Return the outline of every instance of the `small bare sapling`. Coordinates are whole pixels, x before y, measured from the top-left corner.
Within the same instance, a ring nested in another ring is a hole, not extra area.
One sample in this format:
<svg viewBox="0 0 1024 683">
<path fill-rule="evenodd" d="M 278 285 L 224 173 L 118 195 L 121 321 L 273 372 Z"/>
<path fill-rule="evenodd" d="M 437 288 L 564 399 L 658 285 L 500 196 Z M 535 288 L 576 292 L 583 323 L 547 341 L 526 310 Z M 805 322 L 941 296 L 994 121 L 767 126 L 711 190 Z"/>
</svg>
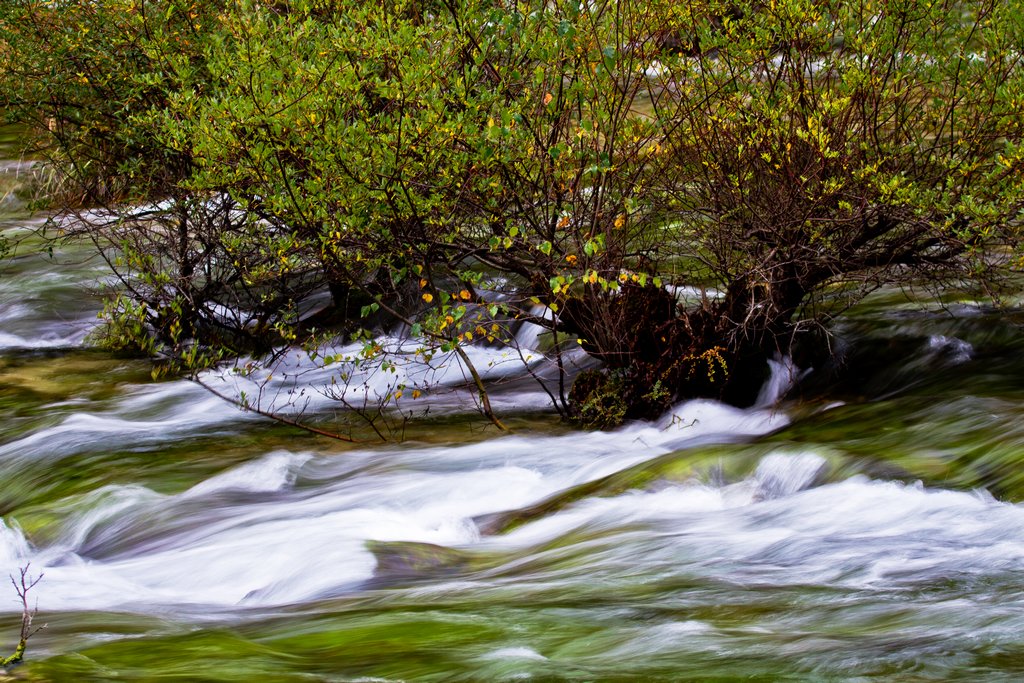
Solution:
<svg viewBox="0 0 1024 683">
<path fill-rule="evenodd" d="M 19 642 L 13 654 L 8 657 L 0 659 L 0 666 L 6 667 L 20 662 L 23 658 L 27 643 L 30 638 L 44 628 L 46 624 L 33 629 L 33 621 L 38 611 L 38 605 L 37 601 L 30 609 L 28 594 L 43 579 L 43 573 L 34 578 L 29 575 L 30 563 L 20 569 L 20 578 L 16 580 L 13 575 L 9 576 L 22 605 L 22 618 Z"/>
</svg>

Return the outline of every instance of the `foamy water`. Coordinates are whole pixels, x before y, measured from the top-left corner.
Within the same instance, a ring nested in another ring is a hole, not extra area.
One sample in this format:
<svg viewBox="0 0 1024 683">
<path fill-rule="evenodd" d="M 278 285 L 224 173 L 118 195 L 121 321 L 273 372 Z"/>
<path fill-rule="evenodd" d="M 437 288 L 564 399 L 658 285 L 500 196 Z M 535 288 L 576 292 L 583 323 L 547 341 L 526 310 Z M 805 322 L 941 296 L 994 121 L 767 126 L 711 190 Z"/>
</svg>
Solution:
<svg viewBox="0 0 1024 683">
<path fill-rule="evenodd" d="M 5 537 L 7 569 L 27 561 L 47 573 L 47 590 L 40 603 L 47 609 L 152 609 L 152 605 L 189 610 L 194 605 L 213 605 L 223 608 L 291 603 L 352 589 L 373 577 L 375 562 L 367 541 L 413 541 L 468 549 L 482 542 L 474 517 L 525 507 L 569 487 L 595 480 L 668 451 L 667 446 L 714 436 L 752 435 L 781 426 L 785 419 L 770 413 L 748 413 L 709 402 L 684 404 L 659 424 L 633 426 L 616 432 L 538 438 L 510 436 L 456 448 L 408 449 L 347 453 L 339 472 L 331 473 L 334 458 L 320 460 L 307 453 L 276 452 L 214 476 L 175 496 L 162 496 L 140 486 L 110 487 L 73 504 L 77 507 L 56 543 L 29 550 L 24 538 L 9 529 Z M 153 432 L 155 426 L 166 439 L 178 424 L 196 427 L 198 416 L 210 414 L 204 406 L 195 405 L 175 423 L 74 417 L 44 434 L 50 445 L 67 435 L 66 448 L 81 447 L 90 424 L 105 438 Z M 23 457 L 31 453 L 29 438 L 6 446 L 5 451 Z M 373 461 L 377 468 L 353 477 L 349 463 Z M 308 468 L 316 475 L 307 483 L 304 473 Z"/>
<path fill-rule="evenodd" d="M 58 627 L 37 637 L 29 650 L 42 661 L 72 661 L 56 676 L 154 678 L 167 673 L 160 663 L 122 669 L 103 660 L 105 644 L 171 643 L 175 652 L 193 636 L 208 662 L 235 661 L 202 639 L 228 632 L 265 657 L 280 646 L 287 671 L 327 670 L 324 659 L 384 648 L 382 680 L 457 677 L 467 680 L 646 678 L 671 681 L 703 677 L 902 680 L 904 673 L 945 681 L 951 672 L 1015 674 L 1001 658 L 1022 648 L 1019 576 L 1024 567 L 1024 509 L 981 490 L 952 490 L 915 481 L 895 468 L 864 474 L 858 458 L 807 437 L 792 420 L 786 395 L 808 371 L 778 357 L 754 408 L 740 409 L 709 400 L 684 402 L 660 419 L 605 432 L 518 429 L 514 434 L 444 431 L 408 443 L 341 447 L 308 439 L 254 437 L 266 423 L 184 380 L 150 383 L 121 377 L 104 392 L 53 390 L 65 381 L 57 367 L 46 391 L 31 395 L 33 374 L 20 363 L 60 362 L 83 344 L 99 304 L 86 296 L 100 276 L 94 264 L 31 264 L 19 256 L 13 278 L 0 279 L 0 348 L 18 392 L 2 407 L 12 429 L 0 444 L 0 475 L 8 485 L 0 527 L 0 577 L 27 565 L 45 577 L 35 591 L 42 621 L 52 617 Z M 296 350 L 245 377 L 225 367 L 201 376 L 212 387 L 288 414 L 326 415 L 346 401 L 380 398 L 406 386 L 401 406 L 421 406 L 447 416 L 477 411 L 474 392 L 465 388 L 468 369 L 455 354 L 417 355 L 416 342 L 397 335 L 378 338 L 396 364 L 388 373 L 375 364 L 323 363 Z M 939 472 L 966 442 L 981 474 L 999 469 L 987 455 L 1016 447 L 1017 397 L 944 396 L 928 406 L 958 418 L 956 437 L 935 445 L 921 427 L 923 471 Z M 497 411 L 547 410 L 551 398 L 523 371 L 550 372 L 550 363 L 537 351 L 544 329 L 528 323 L 516 331 L 521 349 L 467 346 L 472 364 L 493 387 Z M 920 336 L 898 371 L 916 379 L 970 369 L 989 350 L 954 328 Z M 893 444 L 875 422 L 844 431 L 854 454 Z M 873 406 L 853 398 L 820 406 L 855 418 Z M 0 614 L 15 624 L 21 605 L 0 599 Z M 334 396 L 323 390 L 344 371 L 351 380 Z M 381 672 L 362 660 L 352 677 Z M 358 634 L 350 652 L 341 634 L 349 626 Z M 353 357 L 360 348 L 343 344 L 330 352 Z M 995 424 L 1000 434 L 966 440 Z M 294 654 L 312 633 L 312 653 Z M 254 668 L 259 674 L 271 681 L 280 670 Z M 297 640 L 274 645 L 281 632 Z"/>
</svg>

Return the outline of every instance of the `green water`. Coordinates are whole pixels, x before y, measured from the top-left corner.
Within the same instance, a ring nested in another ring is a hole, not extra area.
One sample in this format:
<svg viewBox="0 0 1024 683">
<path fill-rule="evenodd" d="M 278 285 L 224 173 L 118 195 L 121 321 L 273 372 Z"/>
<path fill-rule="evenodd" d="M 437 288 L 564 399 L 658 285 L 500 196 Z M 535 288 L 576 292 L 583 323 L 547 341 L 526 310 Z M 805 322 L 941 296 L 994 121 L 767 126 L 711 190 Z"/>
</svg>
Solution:
<svg viewBox="0 0 1024 683">
<path fill-rule="evenodd" d="M 1024 675 L 1024 508 L 1024 419 L 1024 314 L 967 305 L 938 309 L 916 305 L 900 292 L 880 292 L 837 324 L 835 367 L 815 368 L 783 403 L 740 412 L 705 401 L 678 406 L 675 418 L 601 434 L 574 433 L 549 413 L 514 409 L 515 395 L 503 403 L 514 434 L 499 436 L 464 409 L 440 406 L 437 419 L 410 423 L 403 444 L 343 444 L 243 414 L 186 381 L 152 382 L 148 361 L 115 357 L 87 347 L 104 269 L 73 244 L 40 255 L 30 230 L 39 221 L 16 211 L 5 218 L 5 234 L 21 244 L 0 270 L 0 570 L 7 574 L 26 564 L 46 575 L 35 591 L 45 629 L 30 640 L 26 662 L 9 673 L 20 680 L 355 681 L 641 680 L 762 681 L 1017 681 Z M 0 650 L 13 650 L 20 618 L 11 589 L 0 593 Z M 538 405 L 527 388 L 523 405 Z"/>
</svg>

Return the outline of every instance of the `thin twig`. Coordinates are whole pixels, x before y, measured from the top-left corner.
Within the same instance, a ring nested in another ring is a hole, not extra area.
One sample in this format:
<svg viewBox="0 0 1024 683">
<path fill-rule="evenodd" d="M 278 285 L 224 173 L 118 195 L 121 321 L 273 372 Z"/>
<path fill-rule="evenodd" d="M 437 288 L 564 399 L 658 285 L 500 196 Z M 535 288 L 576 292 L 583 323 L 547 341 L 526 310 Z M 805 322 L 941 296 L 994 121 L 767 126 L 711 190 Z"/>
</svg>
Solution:
<svg viewBox="0 0 1024 683">
<path fill-rule="evenodd" d="M 235 405 L 244 411 L 251 412 L 283 424 L 300 429 L 314 434 L 349 443 L 366 443 L 352 437 L 320 429 L 285 417 L 231 397 L 215 389 L 194 375 L 191 380 L 215 396 L 227 402 Z"/>
</svg>

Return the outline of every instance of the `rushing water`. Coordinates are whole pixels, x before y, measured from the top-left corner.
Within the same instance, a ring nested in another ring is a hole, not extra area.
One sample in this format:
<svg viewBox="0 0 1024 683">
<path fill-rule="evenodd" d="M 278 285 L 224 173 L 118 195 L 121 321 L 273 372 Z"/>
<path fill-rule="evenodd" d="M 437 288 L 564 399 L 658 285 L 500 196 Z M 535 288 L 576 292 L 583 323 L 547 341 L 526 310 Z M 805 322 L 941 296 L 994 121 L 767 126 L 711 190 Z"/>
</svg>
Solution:
<svg viewBox="0 0 1024 683">
<path fill-rule="evenodd" d="M 26 565 L 46 575 L 34 592 L 45 629 L 30 641 L 27 662 L 13 673 L 30 680 L 585 680 L 1019 680 L 1024 673 L 1024 473 L 1024 354 L 1019 315 L 967 304 L 929 311 L 894 293 L 876 296 L 837 327 L 838 367 L 803 372 L 781 358 L 755 409 L 738 410 L 708 401 L 684 403 L 657 423 L 632 425 L 611 433 L 574 433 L 543 411 L 544 395 L 521 387 L 500 405 L 530 408 L 509 419 L 515 433 L 503 436 L 462 417 L 450 398 L 440 420 L 412 424 L 404 444 L 367 447 L 327 442 L 245 415 L 187 381 L 150 382 L 148 364 L 91 351 L 85 341 L 99 307 L 93 295 L 107 273 L 73 245 L 46 257 L 32 250 L 31 220 L 15 212 L 2 225 L 23 243 L 0 273 L 0 576 Z M 15 645 L 20 607 L 11 588 L 0 602 L 0 644 Z M 778 400 L 799 375 L 798 399 Z"/>
</svg>

